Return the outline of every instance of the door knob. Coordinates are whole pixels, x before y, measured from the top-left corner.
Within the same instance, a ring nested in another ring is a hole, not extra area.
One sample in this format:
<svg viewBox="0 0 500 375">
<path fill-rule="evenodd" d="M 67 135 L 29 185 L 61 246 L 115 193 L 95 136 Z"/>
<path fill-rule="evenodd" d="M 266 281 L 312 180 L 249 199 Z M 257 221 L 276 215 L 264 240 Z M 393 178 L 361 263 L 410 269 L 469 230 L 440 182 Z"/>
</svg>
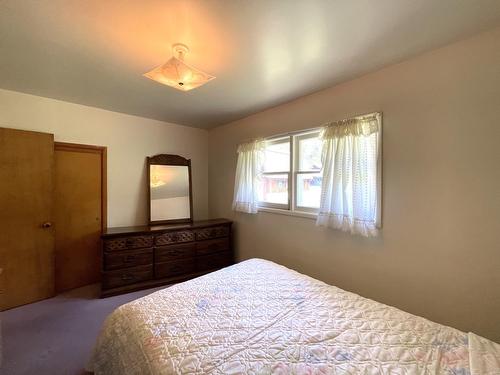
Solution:
<svg viewBox="0 0 500 375">
<path fill-rule="evenodd" d="M 47 229 L 45 228 L 50 228 L 52 225 L 52 223 L 50 222 L 45 222 L 42 224 L 42 228 Z"/>
</svg>

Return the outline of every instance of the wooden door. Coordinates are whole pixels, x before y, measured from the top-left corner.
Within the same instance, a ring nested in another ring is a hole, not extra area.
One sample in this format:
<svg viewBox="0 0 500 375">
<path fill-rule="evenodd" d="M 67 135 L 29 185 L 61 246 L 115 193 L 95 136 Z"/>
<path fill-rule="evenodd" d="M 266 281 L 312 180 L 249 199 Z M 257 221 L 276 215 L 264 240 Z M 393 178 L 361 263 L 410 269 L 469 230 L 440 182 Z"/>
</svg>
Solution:
<svg viewBox="0 0 500 375">
<path fill-rule="evenodd" d="M 54 231 L 51 225 L 52 217 L 53 177 L 53 156 L 54 152 L 53 135 L 42 133 L 0 128 L 0 294 L 0 309 L 3 310 L 54 296 Z"/>
<path fill-rule="evenodd" d="M 106 166 L 106 151 L 104 147 L 59 143 L 55 143 L 55 171 L 54 208 L 56 265 L 55 270 L 56 291 L 59 292 L 98 282 L 100 278 L 100 236 L 105 225 L 106 212 L 106 180 L 105 176 Z"/>
</svg>

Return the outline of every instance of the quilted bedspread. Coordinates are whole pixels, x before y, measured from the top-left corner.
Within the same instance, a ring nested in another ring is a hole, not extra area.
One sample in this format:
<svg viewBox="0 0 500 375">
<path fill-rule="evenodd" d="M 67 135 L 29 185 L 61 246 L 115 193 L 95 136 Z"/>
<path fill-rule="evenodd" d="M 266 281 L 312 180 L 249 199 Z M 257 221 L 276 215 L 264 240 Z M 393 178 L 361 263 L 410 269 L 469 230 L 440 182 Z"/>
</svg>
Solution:
<svg viewBox="0 0 500 375">
<path fill-rule="evenodd" d="M 119 307 L 106 319 L 87 369 L 97 374 L 117 375 L 138 374 L 347 374 L 500 374 L 500 346 L 481 337 L 444 326 L 329 285 L 271 262 L 259 259 L 252 259 L 221 270 L 162 290 Z"/>
</svg>

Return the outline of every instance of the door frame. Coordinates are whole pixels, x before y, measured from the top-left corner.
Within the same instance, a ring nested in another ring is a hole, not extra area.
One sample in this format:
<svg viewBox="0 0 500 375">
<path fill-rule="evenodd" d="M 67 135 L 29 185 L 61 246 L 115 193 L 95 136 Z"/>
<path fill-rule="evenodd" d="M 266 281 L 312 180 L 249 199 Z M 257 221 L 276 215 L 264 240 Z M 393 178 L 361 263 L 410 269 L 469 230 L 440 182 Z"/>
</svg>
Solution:
<svg viewBox="0 0 500 375">
<path fill-rule="evenodd" d="M 67 151 L 74 152 L 91 153 L 100 154 L 101 158 L 101 235 L 107 226 L 107 147 L 103 146 L 100 146 L 81 144 L 62 142 L 54 142 L 54 151 Z"/>
</svg>

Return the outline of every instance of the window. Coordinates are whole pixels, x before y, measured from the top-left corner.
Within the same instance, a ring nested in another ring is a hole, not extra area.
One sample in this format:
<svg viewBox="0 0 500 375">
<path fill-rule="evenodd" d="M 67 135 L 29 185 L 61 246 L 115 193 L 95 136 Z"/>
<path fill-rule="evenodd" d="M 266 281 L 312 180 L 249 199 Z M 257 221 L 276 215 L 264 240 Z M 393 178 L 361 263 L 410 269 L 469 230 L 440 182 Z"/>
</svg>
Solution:
<svg viewBox="0 0 500 375">
<path fill-rule="evenodd" d="M 249 213 L 257 213 L 259 208 L 278 209 L 282 212 L 295 213 L 301 216 L 317 216 L 316 224 L 339 229 L 364 236 L 376 236 L 381 225 L 381 133 L 382 129 L 381 114 L 379 112 L 333 122 L 324 126 L 321 130 L 312 130 L 266 139 L 256 139 L 239 145 L 233 204 L 233 210 Z"/>
<path fill-rule="evenodd" d="M 322 143 L 319 137 L 319 131 L 301 133 L 290 136 L 278 138 L 266 141 L 264 155 L 264 165 L 260 183 L 259 204 L 262 207 L 274 208 L 293 211 L 314 213 L 318 211 L 320 200 L 322 178 L 321 165 L 321 157 Z"/>
<path fill-rule="evenodd" d="M 291 152 L 290 137 L 287 137 L 266 142 L 264 153 L 264 163 L 260 186 L 259 197 L 260 206 L 285 209 L 289 209 L 290 205 L 290 192 L 289 188 L 291 185 L 290 181 L 291 171 L 290 165 L 291 163 Z"/>
<path fill-rule="evenodd" d="M 321 192 L 322 175 L 321 168 L 321 157 L 322 143 L 319 137 L 319 132 L 311 133 L 294 136 L 295 146 L 295 163 L 296 167 L 295 176 L 295 210 L 302 211 L 316 212 L 319 208 Z"/>
</svg>

